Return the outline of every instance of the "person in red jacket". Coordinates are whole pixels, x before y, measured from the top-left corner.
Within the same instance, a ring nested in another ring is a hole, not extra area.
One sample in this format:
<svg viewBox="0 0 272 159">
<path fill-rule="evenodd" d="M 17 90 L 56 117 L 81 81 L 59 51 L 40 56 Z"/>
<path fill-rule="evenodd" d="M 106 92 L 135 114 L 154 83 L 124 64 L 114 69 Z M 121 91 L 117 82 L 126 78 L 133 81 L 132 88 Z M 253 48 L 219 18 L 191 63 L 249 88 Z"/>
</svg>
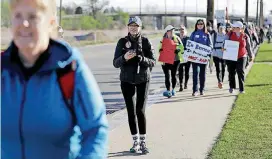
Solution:
<svg viewBox="0 0 272 159">
<path fill-rule="evenodd" d="M 238 41 L 240 43 L 239 48 L 238 54 L 237 61 L 231 61 L 227 60 L 226 62 L 228 67 L 229 77 L 229 88 L 230 86 L 229 92 L 232 93 L 233 93 L 234 89 L 236 89 L 236 84 L 235 77 L 237 71 L 239 84 L 239 89 L 240 93 L 245 93 L 244 87 L 245 75 L 245 68 L 247 60 L 247 56 L 251 57 L 250 58 L 250 61 L 252 61 L 254 57 L 254 55 L 251 49 L 251 46 L 250 39 L 247 34 L 246 35 L 243 31 L 243 23 L 239 21 L 236 21 L 232 26 L 232 31 L 227 34 L 227 39 L 234 41 Z"/>
</svg>

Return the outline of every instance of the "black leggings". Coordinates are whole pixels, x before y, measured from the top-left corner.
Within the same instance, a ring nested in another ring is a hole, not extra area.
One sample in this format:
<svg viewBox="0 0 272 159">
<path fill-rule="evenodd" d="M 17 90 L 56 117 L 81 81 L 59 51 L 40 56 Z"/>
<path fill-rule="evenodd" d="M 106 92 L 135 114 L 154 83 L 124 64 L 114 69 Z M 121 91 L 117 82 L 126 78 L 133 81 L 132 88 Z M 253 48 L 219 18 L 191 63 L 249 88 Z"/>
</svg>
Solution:
<svg viewBox="0 0 272 159">
<path fill-rule="evenodd" d="M 220 83 L 224 81 L 225 71 L 226 63 L 224 59 L 221 59 L 217 57 L 213 57 L 214 62 L 215 64 L 216 70 L 216 74 L 218 81 L 218 83 Z"/>
<path fill-rule="evenodd" d="M 243 58 L 239 58 L 238 61 L 231 61 L 227 60 L 226 63 L 227 61 L 229 76 L 229 87 L 233 89 L 236 89 L 236 81 L 235 79 L 236 73 L 238 74 L 239 88 L 240 91 L 244 91 L 245 72 L 245 69 L 247 57 L 241 57 Z"/>
<path fill-rule="evenodd" d="M 179 66 L 179 78 L 180 84 L 182 87 L 183 81 L 183 77 L 185 77 L 185 82 L 184 84 L 186 87 L 189 79 L 189 73 L 191 62 L 187 62 L 185 63 L 181 63 Z"/>
<path fill-rule="evenodd" d="M 136 121 L 138 121 L 138 126 L 140 134 L 146 134 L 146 125 L 145 108 L 148 96 L 149 88 L 149 82 L 147 82 L 139 84 L 132 84 L 125 82 L 121 82 L 121 89 L 125 100 L 128 116 L 129 125 L 130 129 L 132 135 L 138 134 Z M 136 93 L 137 98 L 136 101 L 136 108 L 135 105 L 135 91 Z"/>
<path fill-rule="evenodd" d="M 172 87 L 174 89 L 176 85 L 177 82 L 176 75 L 180 62 L 181 61 L 175 61 L 174 64 L 168 64 L 162 65 L 162 68 L 165 75 L 165 85 L 168 91 L 170 91 L 170 76 L 169 71 L 171 71 Z"/>
</svg>

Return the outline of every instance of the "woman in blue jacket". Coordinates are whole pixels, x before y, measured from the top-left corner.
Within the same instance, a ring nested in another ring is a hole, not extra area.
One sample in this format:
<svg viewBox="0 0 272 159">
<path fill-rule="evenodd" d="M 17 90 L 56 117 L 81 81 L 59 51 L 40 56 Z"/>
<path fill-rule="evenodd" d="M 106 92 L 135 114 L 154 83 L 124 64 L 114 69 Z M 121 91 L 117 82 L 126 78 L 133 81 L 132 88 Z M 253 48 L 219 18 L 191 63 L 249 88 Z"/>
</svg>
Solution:
<svg viewBox="0 0 272 159">
<path fill-rule="evenodd" d="M 206 64 L 201 64 L 192 62 L 193 72 L 193 96 L 197 96 L 198 94 L 198 78 L 199 76 L 200 85 L 199 92 L 200 90 L 200 95 L 204 95 L 205 86 L 206 76 Z M 210 34 L 208 32 L 204 22 L 202 19 L 198 19 L 196 23 L 194 32 L 191 34 L 190 39 L 192 41 L 208 46 L 212 47 L 212 43 Z"/>
<path fill-rule="evenodd" d="M 107 157 L 107 135 L 108 127 L 105 110 L 105 106 L 97 84 L 91 72 L 78 51 L 72 48 L 67 44 L 53 39 L 57 29 L 55 17 L 56 9 L 56 4 L 54 0 L 43 1 L 41 0 L 11 0 L 11 11 L 13 40 L 10 46 L 1 56 L 2 71 L 1 78 L 1 145 L 2 159 L 67 159 L 72 155 L 76 154 L 76 159 L 102 159 Z M 75 134 L 74 129 L 75 126 L 79 127 L 81 132 L 80 148 L 80 152 L 75 152 L 70 148 L 75 146 L 70 142 L 70 138 Z M 68 100 L 60 84 L 66 82 L 66 87 L 71 89 L 71 100 Z M 67 75 L 75 82 L 68 85 L 69 81 L 60 82 L 59 79 L 65 79 L 60 76 Z M 65 72 L 72 72 L 72 74 L 65 74 Z"/>
</svg>

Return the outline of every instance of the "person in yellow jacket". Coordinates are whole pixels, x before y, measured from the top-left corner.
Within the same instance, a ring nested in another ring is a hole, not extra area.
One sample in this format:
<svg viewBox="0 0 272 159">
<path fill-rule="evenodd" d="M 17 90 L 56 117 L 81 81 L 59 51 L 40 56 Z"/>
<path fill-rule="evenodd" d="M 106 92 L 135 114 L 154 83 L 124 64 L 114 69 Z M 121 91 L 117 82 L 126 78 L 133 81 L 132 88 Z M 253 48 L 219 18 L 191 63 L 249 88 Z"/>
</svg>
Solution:
<svg viewBox="0 0 272 159">
<path fill-rule="evenodd" d="M 176 54 L 174 63 L 172 64 L 164 63 L 163 62 L 162 67 L 165 77 L 165 85 L 167 90 L 164 93 L 163 91 L 163 95 L 169 98 L 173 96 L 175 96 L 176 92 L 175 89 L 177 81 L 176 77 L 177 71 L 179 67 L 180 62 L 183 62 L 183 59 L 182 52 L 184 52 L 184 48 L 181 40 L 178 36 L 174 34 L 173 30 L 175 29 L 172 25 L 168 25 L 165 29 L 165 33 L 162 39 L 167 38 L 172 40 L 176 43 L 177 47 L 176 45 L 175 55 Z M 164 50 L 162 43 L 163 40 L 161 40 L 159 47 L 159 53 Z M 169 70 L 171 73 L 171 83 L 170 81 L 170 77 Z M 170 89 L 170 88 L 172 84 L 172 89 Z"/>
</svg>

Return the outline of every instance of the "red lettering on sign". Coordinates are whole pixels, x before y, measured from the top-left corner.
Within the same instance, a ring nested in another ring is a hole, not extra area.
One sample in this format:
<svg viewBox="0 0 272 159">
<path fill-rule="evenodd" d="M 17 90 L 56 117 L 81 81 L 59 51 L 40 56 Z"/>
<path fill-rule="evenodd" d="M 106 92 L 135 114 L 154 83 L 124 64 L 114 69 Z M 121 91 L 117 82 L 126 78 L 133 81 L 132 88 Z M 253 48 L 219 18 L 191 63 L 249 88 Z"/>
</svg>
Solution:
<svg viewBox="0 0 272 159">
<path fill-rule="evenodd" d="M 190 56 L 187 58 L 194 60 L 198 59 L 196 58 L 198 57 Z"/>
</svg>

